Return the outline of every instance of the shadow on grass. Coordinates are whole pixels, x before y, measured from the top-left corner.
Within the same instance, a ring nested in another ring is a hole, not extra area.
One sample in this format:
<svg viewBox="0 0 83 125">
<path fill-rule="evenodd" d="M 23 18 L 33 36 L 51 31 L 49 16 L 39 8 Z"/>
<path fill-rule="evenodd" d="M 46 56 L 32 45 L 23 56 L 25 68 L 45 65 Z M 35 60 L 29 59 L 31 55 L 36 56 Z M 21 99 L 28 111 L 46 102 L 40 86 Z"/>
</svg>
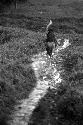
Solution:
<svg viewBox="0 0 83 125">
<path fill-rule="evenodd" d="M 20 101 L 23 99 L 27 99 L 29 95 L 29 94 L 31 91 L 36 85 L 36 79 L 33 69 L 30 67 L 29 67 L 26 69 L 23 67 L 19 65 L 9 65 L 2 68 L 1 67 L 0 76 L 0 124 L 3 125 L 7 125 L 7 121 L 9 121 L 12 113 L 13 113 L 15 109 L 14 109 L 17 104 L 20 104 Z"/>
<path fill-rule="evenodd" d="M 49 125 L 47 124 L 54 125 L 80 125 L 78 124 L 82 125 L 83 123 L 83 96 L 82 96 L 69 88 L 66 88 L 65 93 L 60 94 L 62 95 L 56 94 L 55 94 L 57 90 L 48 90 L 48 92 L 44 98 L 40 100 L 39 104 L 38 105 L 35 110 L 34 110 L 29 122 L 29 125 Z"/>
<path fill-rule="evenodd" d="M 5 31 L 1 30 L 0 33 L 0 45 L 4 45 L 6 43 L 10 42 L 12 36 L 11 35 L 9 32 L 4 30 Z"/>
</svg>

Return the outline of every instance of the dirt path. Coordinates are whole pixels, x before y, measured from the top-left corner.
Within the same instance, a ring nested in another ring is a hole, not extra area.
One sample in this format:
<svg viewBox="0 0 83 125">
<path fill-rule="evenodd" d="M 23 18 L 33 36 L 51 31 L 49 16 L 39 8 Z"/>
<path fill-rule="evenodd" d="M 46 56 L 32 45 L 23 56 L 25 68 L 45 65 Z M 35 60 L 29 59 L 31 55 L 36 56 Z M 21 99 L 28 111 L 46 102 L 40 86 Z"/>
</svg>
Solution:
<svg viewBox="0 0 83 125">
<path fill-rule="evenodd" d="M 38 55 L 35 55 L 38 57 L 33 57 L 32 60 L 35 61 L 31 64 L 33 69 L 34 69 L 35 74 L 37 79 L 37 84 L 36 89 L 35 87 L 29 96 L 29 98 L 24 100 L 22 100 L 22 104 L 20 106 L 16 106 L 15 109 L 16 110 L 13 115 L 12 118 L 13 116 L 13 123 L 12 121 L 11 125 L 27 125 L 29 118 L 29 117 L 32 113 L 32 112 L 35 108 L 39 100 L 40 99 L 45 95 L 49 86 L 48 85 L 49 80 L 43 80 L 44 75 L 45 77 L 45 72 L 44 70 L 42 79 L 39 78 L 41 73 L 42 70 L 43 72 L 45 65 L 46 67 L 46 58 L 45 53 L 42 58 L 41 54 Z M 21 107 L 20 111 L 19 108 L 19 107 Z"/>
<path fill-rule="evenodd" d="M 8 124 L 13 125 L 27 125 L 28 122 L 31 115 L 33 111 L 37 105 L 40 99 L 46 94 L 49 87 L 49 86 L 52 87 L 53 87 L 52 84 L 55 84 L 55 87 L 57 83 L 61 82 L 60 74 L 57 70 L 56 68 L 56 64 L 53 65 L 52 63 L 50 66 L 50 59 L 48 58 L 47 57 L 45 52 L 32 56 L 34 57 L 32 59 L 33 63 L 31 65 L 34 70 L 37 80 L 37 85 L 32 91 L 30 94 L 28 99 L 25 99 L 21 101 L 21 105 L 17 105 L 15 108 L 15 111 L 13 115 L 11 116 L 13 120 L 9 122 L 11 123 Z M 56 56 L 60 50 L 66 48 L 68 46 L 68 42 L 69 41 L 65 40 L 64 45 L 61 47 L 57 48 L 56 52 L 55 50 L 54 58 L 56 58 Z M 49 78 L 48 76 L 49 74 Z"/>
</svg>

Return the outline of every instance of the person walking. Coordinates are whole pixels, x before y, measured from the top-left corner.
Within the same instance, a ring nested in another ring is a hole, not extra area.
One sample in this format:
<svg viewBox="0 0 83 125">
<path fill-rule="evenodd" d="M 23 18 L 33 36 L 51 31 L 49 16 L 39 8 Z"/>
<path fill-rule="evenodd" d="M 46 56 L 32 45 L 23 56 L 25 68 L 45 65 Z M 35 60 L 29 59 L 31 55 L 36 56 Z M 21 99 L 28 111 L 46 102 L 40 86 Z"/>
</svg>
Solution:
<svg viewBox="0 0 83 125">
<path fill-rule="evenodd" d="M 51 58 L 53 50 L 55 47 L 56 49 L 57 43 L 57 41 L 55 37 L 54 32 L 52 21 L 51 19 L 48 25 L 47 24 L 46 32 L 46 36 L 45 45 L 47 53 L 47 56 L 48 54 Z"/>
</svg>

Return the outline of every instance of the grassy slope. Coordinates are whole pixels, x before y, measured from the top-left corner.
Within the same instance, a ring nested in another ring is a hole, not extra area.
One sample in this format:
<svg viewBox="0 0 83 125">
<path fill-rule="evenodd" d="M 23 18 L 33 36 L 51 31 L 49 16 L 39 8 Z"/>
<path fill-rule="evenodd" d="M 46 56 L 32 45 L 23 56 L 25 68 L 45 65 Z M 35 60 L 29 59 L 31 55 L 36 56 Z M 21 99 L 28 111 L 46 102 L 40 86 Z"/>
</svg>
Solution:
<svg viewBox="0 0 83 125">
<path fill-rule="evenodd" d="M 83 17 L 83 9 L 82 4 L 83 6 L 83 1 L 81 1 L 73 0 L 72 2 L 70 1 L 71 2 L 64 0 L 58 0 L 60 1 L 55 0 L 49 1 L 50 0 L 43 1 L 45 0 L 37 0 L 35 1 L 31 0 L 30 3 L 26 2 L 28 3 L 20 6 L 19 4 L 16 10 L 12 12 L 16 13 L 23 14 L 27 16 L 37 17 L 50 18 L 65 17 L 63 16 L 70 17 L 78 17 L 76 18 L 80 17 Z M 44 14 L 40 14 L 40 11 L 44 12 L 42 13 Z"/>
<path fill-rule="evenodd" d="M 31 60 L 31 56 L 36 53 L 45 49 L 42 40 L 44 39 L 42 33 L 40 34 L 27 30 L 23 29 L 18 30 L 18 28 L 16 30 L 10 29 L 8 28 L 10 27 L 19 27 L 29 29 L 36 31 L 45 31 L 46 24 L 47 24 L 49 19 L 52 18 L 54 22 L 55 31 L 59 33 L 63 33 L 67 32 L 67 34 L 72 34 L 74 33 L 73 39 L 75 39 L 75 45 L 80 38 L 80 44 L 82 45 L 82 41 L 83 37 L 82 38 L 83 28 L 83 22 L 82 24 L 83 17 L 83 13 L 82 15 L 83 7 L 82 9 L 83 2 L 78 3 L 74 2 L 73 3 L 67 2 L 69 3 L 64 2 L 64 4 L 60 4 L 60 2 L 55 2 L 55 6 L 54 4 L 54 0 L 48 3 L 48 0 L 47 1 L 43 0 L 40 2 L 32 0 L 30 4 L 22 5 L 17 8 L 17 10 L 12 10 L 12 14 L 8 15 L 1 15 L 0 20 L 0 25 L 8 27 L 6 29 L 1 27 L 0 28 L 0 49 L 1 57 L 2 57 L 0 61 L 0 87 L 1 85 L 0 91 L 0 95 L 1 103 L 0 107 L 1 113 L 0 118 L 0 122 L 3 123 L 3 119 L 7 118 L 6 116 L 13 111 L 13 108 L 18 101 L 19 100 L 23 98 L 27 98 L 29 93 L 35 85 L 36 83 L 36 79 L 33 71 L 31 67 L 30 66 Z M 43 14 L 40 14 L 41 11 L 43 11 Z M 81 36 L 79 39 L 79 34 L 81 34 Z M 80 18 L 82 19 L 78 19 L 78 17 Z M 62 17 L 64 18 L 59 18 Z M 34 75 L 29 75 L 32 74 Z M 48 110 L 47 113 L 48 115 Z M 5 122 L 4 125 L 6 124 Z"/>
<path fill-rule="evenodd" d="M 29 54 L 28 53 L 27 51 L 29 50 L 31 51 L 29 47 L 27 50 L 23 49 L 26 47 L 22 47 L 22 43 L 17 43 L 16 40 L 15 41 L 13 37 L 12 42 L 11 39 L 9 44 L 9 40 L 5 41 L 5 39 L 2 39 L 3 42 L 6 42 L 5 45 L 1 44 L 1 51 L 0 68 L 0 100 L 1 98 L 0 108 L 1 112 L 0 117 L 0 124 L 2 124 L 2 122 L 3 118 L 5 122 L 5 117 L 6 118 L 9 117 L 9 113 L 10 115 L 12 110 L 13 112 L 14 107 L 18 101 L 19 100 L 23 99 L 28 97 L 29 94 L 32 89 L 36 84 L 36 80 L 34 72 L 31 66 L 30 65 L 31 61 L 30 56 L 24 55 L 22 51 L 24 50 L 25 52 L 25 53 Z M 5 125 L 7 123 L 4 123 L 4 124 Z"/>
<path fill-rule="evenodd" d="M 23 99 L 28 98 L 28 96 L 32 89 L 35 87 L 36 83 L 36 78 L 33 70 L 31 66 L 32 61 L 31 58 L 32 56 L 40 51 L 43 51 L 44 49 L 44 45 L 42 44 L 42 40 L 43 38 L 41 34 L 38 35 L 37 33 L 24 29 L 16 28 L 4 27 L 0 27 L 0 55 L 1 53 L 0 62 L 0 100 L 1 98 L 0 108 L 1 112 L 0 117 L 0 124 L 2 124 L 6 125 L 5 121 L 6 121 L 14 110 L 15 105 L 17 105 Z"/>
<path fill-rule="evenodd" d="M 22 5 L 18 5 L 17 10 L 13 9 L 10 14 L 10 10 L 9 12 L 9 15 L 2 15 L 0 20 L 0 24 L 2 25 L 6 25 L 6 26 L 10 25 L 14 27 L 14 26 L 19 27 L 19 26 L 23 28 L 31 29 L 37 31 L 45 31 L 46 25 L 47 25 L 50 18 L 53 19 L 55 31 L 58 32 L 70 33 L 72 34 L 73 32 L 81 34 L 83 33 L 83 6 L 83 2 L 77 2 L 76 0 L 72 2 L 65 2 L 65 0 L 62 3 L 58 1 L 59 2 L 52 0 L 51 2 L 47 0 L 48 1 L 43 1 L 43 0 L 38 2 L 38 0 L 35 1 L 31 0 L 29 4 L 27 1 L 27 3 Z M 42 15 L 41 13 L 42 10 Z"/>
</svg>

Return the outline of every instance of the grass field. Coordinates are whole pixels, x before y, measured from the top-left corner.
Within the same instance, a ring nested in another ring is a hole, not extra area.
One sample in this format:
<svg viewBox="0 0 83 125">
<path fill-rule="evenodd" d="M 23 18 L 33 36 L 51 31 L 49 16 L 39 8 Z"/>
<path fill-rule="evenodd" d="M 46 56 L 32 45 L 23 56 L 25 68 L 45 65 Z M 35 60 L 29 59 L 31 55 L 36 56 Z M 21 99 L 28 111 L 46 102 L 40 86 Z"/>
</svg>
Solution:
<svg viewBox="0 0 83 125">
<path fill-rule="evenodd" d="M 83 81 L 82 74 L 82 69 L 83 65 L 82 63 L 83 55 L 82 57 L 83 35 L 83 2 L 82 0 L 76 1 L 78 0 L 72 0 L 72 2 L 68 0 L 50 0 L 40 0 L 42 1 L 36 0 L 31 0 L 29 3 L 25 4 L 18 5 L 16 10 L 11 7 L 11 11 L 6 12 L 2 14 L 0 14 L 0 124 L 3 125 L 7 125 L 7 121 L 9 120 L 12 113 L 15 109 L 15 106 L 21 103 L 21 100 L 28 98 L 30 93 L 35 87 L 37 83 L 37 79 L 31 65 L 33 61 L 32 60 L 33 55 L 37 54 L 46 50 L 43 42 L 46 38 L 45 34 L 45 30 L 48 23 L 51 18 L 53 21 L 55 33 L 55 37 L 64 39 L 65 38 L 69 38 L 72 45 L 64 51 L 61 53 L 61 57 L 63 57 L 63 61 L 62 66 L 65 70 L 65 71 L 62 75 L 62 76 L 65 80 L 64 87 L 61 83 L 62 86 L 57 88 L 57 94 L 55 97 L 55 90 L 48 90 L 48 91 L 45 97 L 40 100 L 39 104 L 35 110 L 33 112 L 29 125 L 55 125 L 55 121 L 56 121 L 56 125 L 82 125 L 83 123 L 82 117 L 83 111 L 82 113 L 83 109 L 82 103 L 83 105 L 82 85 Z M 74 102 L 76 103 L 75 107 L 75 113 L 69 109 L 64 106 L 65 105 L 69 104 L 69 106 L 75 101 L 73 100 L 78 100 Z M 75 65 L 74 64 L 77 58 L 76 57 L 80 57 L 78 59 L 78 63 L 79 64 Z M 70 57 L 75 54 L 75 60 L 73 62 L 74 55 L 71 59 Z M 74 121 L 71 117 L 71 113 L 73 118 L 75 118 Z M 67 54 L 68 58 L 65 57 L 66 53 Z M 71 87 L 69 83 L 72 83 L 72 87 Z M 69 111 L 69 115 L 65 113 Z M 69 69 L 74 70 L 72 71 L 68 71 Z M 63 106 L 66 110 L 64 112 Z M 77 92 L 79 93 L 77 96 Z M 72 66 L 71 64 L 72 61 Z M 67 116 L 66 118 L 64 117 Z M 67 118 L 69 117 L 70 119 Z"/>
<path fill-rule="evenodd" d="M 7 121 L 8 121 L 9 117 L 15 109 L 14 109 L 16 104 L 17 106 L 23 98 L 24 99 L 28 98 L 29 94 L 36 85 L 36 78 L 33 70 L 31 64 L 33 62 L 31 59 L 33 55 L 41 51 L 44 51 L 45 48 L 43 44 L 41 34 L 36 36 L 36 34 L 35 32 L 24 29 L 20 29 L 20 27 L 14 28 L 7 26 L 9 27 L 5 27 L 1 25 L 0 30 L 0 68 L 0 96 L 1 100 L 0 107 L 1 112 L 0 119 L 0 124 L 8 124 L 4 122 Z"/>
</svg>

